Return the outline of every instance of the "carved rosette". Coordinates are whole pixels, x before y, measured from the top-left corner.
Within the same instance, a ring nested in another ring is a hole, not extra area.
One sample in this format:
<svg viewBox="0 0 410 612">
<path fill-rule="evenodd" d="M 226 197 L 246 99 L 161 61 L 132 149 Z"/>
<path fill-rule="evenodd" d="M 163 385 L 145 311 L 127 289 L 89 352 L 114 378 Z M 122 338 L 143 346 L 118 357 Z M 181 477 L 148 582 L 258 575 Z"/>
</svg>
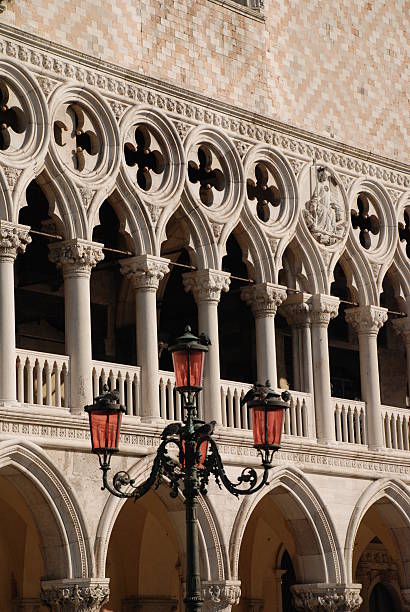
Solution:
<svg viewBox="0 0 410 612">
<path fill-rule="evenodd" d="M 192 291 L 195 299 L 197 303 L 205 301 L 210 302 L 219 303 L 222 291 L 226 292 L 229 290 L 230 282 L 230 273 L 208 269 L 183 274 L 183 280 L 185 291 Z"/>
<path fill-rule="evenodd" d="M 41 600 L 51 608 L 52 612 L 98 612 L 103 604 L 107 602 L 109 595 L 109 579 L 90 579 L 86 580 L 82 579 L 47 581 L 41 583 Z"/>
<path fill-rule="evenodd" d="M 293 603 L 296 609 L 301 612 L 309 611 L 320 612 L 354 612 L 359 609 L 363 601 L 360 595 L 361 585 L 353 585 L 349 587 L 342 585 L 307 585 L 296 585 L 291 588 L 293 595 Z"/>
<path fill-rule="evenodd" d="M 327 326 L 332 318 L 337 317 L 339 306 L 339 298 L 332 296 L 321 294 L 312 295 L 310 302 L 310 311 L 312 324 Z"/>
<path fill-rule="evenodd" d="M 14 260 L 19 252 L 24 253 L 27 245 L 31 242 L 31 238 L 29 234 L 30 227 L 25 225 L 15 224 L 11 222 L 0 220 L 0 260 Z"/>
<path fill-rule="evenodd" d="M 377 335 L 379 330 L 388 319 L 387 309 L 375 306 L 368 305 L 345 310 L 345 317 L 347 322 L 352 325 L 352 326 L 358 334 Z"/>
<path fill-rule="evenodd" d="M 76 239 L 68 240 L 60 243 L 56 242 L 49 245 L 49 259 L 63 270 L 63 274 L 66 279 L 71 276 L 84 275 L 90 275 L 91 269 L 97 265 L 104 257 L 102 244 L 88 241 L 77 238 Z"/>
<path fill-rule="evenodd" d="M 274 317 L 280 304 L 286 299 L 287 295 L 286 287 L 269 283 L 259 283 L 242 288 L 241 293 L 241 298 L 251 307 L 253 314 L 256 319 L 259 318 Z"/>
<path fill-rule="evenodd" d="M 160 282 L 169 271 L 169 260 L 150 255 L 142 255 L 121 261 L 121 272 L 132 284 L 135 290 L 153 291 L 157 291 Z"/>
<path fill-rule="evenodd" d="M 232 606 L 239 604 L 241 593 L 240 582 L 236 581 L 217 581 L 213 582 L 202 582 L 202 594 L 204 602 L 204 612 L 230 612 Z"/>
</svg>

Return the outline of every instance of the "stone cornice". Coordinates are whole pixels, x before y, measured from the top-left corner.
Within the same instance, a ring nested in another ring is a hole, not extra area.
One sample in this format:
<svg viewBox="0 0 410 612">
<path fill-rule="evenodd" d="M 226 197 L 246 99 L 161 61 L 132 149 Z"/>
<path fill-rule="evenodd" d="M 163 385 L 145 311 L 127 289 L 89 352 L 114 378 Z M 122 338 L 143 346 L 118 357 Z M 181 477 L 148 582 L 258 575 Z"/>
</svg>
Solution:
<svg viewBox="0 0 410 612">
<path fill-rule="evenodd" d="M 289 465 L 296 465 L 305 472 L 316 473 L 328 473 L 346 476 L 353 475 L 357 478 L 398 475 L 410 483 L 410 452 L 386 449 L 386 453 L 378 453 L 370 451 L 366 448 L 350 448 L 346 445 L 331 447 L 319 445 L 314 441 L 306 439 L 301 442 L 290 438 L 283 440 L 281 450 L 276 453 L 273 460 L 274 466 Z M 12 438 L 28 439 L 42 447 L 85 452 L 90 451 L 90 438 L 88 418 L 84 415 L 72 415 L 61 410 L 52 410 L 37 407 L 30 411 L 19 407 L 0 410 L 0 441 Z M 141 423 L 138 418 L 124 417 L 120 442 L 123 455 L 132 458 L 153 453 L 159 445 L 163 424 L 151 424 Z M 237 466 L 251 465 L 259 467 L 260 461 L 253 444 L 252 431 L 233 431 L 220 429 L 215 438 L 226 465 Z"/>
<path fill-rule="evenodd" d="M 296 127 L 225 103 L 182 88 L 176 84 L 146 76 L 49 41 L 2 23 L 2 36 L 0 40 L 0 52 L 31 67 L 44 80 L 48 75 L 59 80 L 73 79 L 106 92 L 111 98 L 146 103 L 168 111 L 176 116 L 182 116 L 192 123 L 198 121 L 220 126 L 242 140 L 267 142 L 284 150 L 287 155 L 309 159 L 313 157 L 352 173 L 374 176 L 388 184 L 395 184 L 399 190 L 410 185 L 410 166 L 403 162 L 396 161 Z M 28 45 L 35 49 L 34 53 Z"/>
</svg>

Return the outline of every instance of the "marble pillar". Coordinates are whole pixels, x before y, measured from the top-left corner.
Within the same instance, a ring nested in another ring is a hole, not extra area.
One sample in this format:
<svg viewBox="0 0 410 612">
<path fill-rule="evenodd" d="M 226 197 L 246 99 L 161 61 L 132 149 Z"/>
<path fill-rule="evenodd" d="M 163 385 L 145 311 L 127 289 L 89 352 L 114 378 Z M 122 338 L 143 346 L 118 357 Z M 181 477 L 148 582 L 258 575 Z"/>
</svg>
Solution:
<svg viewBox="0 0 410 612">
<path fill-rule="evenodd" d="M 296 294 L 291 294 L 286 301 L 281 307 L 280 311 L 286 319 L 292 330 L 294 389 L 303 392 L 313 394 L 314 388 L 311 331 L 311 316 L 309 304 L 311 295 L 306 293 L 301 292 Z"/>
<path fill-rule="evenodd" d="M 207 269 L 183 274 L 184 287 L 186 291 L 192 291 L 198 307 L 198 331 L 207 335 L 212 341 L 205 359 L 204 374 L 204 417 L 206 421 L 215 420 L 218 424 L 222 423 L 220 387 L 220 366 L 218 320 L 218 306 L 222 291 L 228 291 L 230 283 L 230 274 L 222 271 Z"/>
<path fill-rule="evenodd" d="M 66 352 L 70 358 L 70 404 L 72 413 L 79 414 L 83 412 L 84 406 L 93 403 L 92 378 L 92 350 L 91 327 L 90 286 L 91 269 L 103 259 L 102 244 L 77 238 L 61 242 L 56 242 L 49 245 L 50 254 L 49 259 L 63 270 L 64 282 L 65 308 L 65 340 Z"/>
<path fill-rule="evenodd" d="M 255 319 L 256 343 L 257 365 L 257 382 L 264 383 L 268 379 L 274 389 L 278 386 L 276 355 L 275 329 L 274 320 L 277 310 L 281 303 L 286 299 L 287 295 L 286 288 L 280 285 L 276 285 L 271 283 L 258 283 L 241 288 L 241 298 L 250 306 Z"/>
<path fill-rule="evenodd" d="M 26 247 L 31 241 L 29 234 L 30 227 L 1 220 L 0 225 L 0 405 L 9 404 L 16 401 L 16 367 L 15 322 L 14 277 L 14 262 L 18 253 L 25 251 Z"/>
<path fill-rule="evenodd" d="M 137 363 L 141 368 L 141 416 L 143 421 L 152 421 L 160 418 L 159 391 L 159 368 L 156 297 L 159 283 L 169 271 L 169 260 L 151 255 L 144 254 L 127 259 L 121 260 L 121 273 L 130 280 L 136 293 L 136 325 L 137 347 Z"/>
<path fill-rule="evenodd" d="M 387 309 L 375 306 L 367 305 L 345 310 L 346 321 L 357 331 L 359 341 L 360 363 L 361 389 L 362 398 L 366 403 L 366 417 L 369 449 L 376 450 L 384 449 L 383 429 L 381 415 L 381 404 L 378 360 L 377 337 L 379 330 L 388 319 Z"/>
</svg>

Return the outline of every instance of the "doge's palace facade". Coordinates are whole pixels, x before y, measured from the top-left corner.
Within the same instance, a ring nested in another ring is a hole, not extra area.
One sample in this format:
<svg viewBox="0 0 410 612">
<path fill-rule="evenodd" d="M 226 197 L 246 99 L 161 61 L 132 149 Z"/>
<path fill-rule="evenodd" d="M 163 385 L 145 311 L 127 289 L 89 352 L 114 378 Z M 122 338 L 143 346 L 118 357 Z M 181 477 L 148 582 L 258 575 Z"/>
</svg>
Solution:
<svg viewBox="0 0 410 612">
<path fill-rule="evenodd" d="M 170 498 L 167 482 L 133 505 L 102 492 L 96 457 L 91 455 L 88 420 L 83 410 L 104 387 L 117 388 L 125 407 L 120 454 L 113 458 L 113 470 L 128 470 L 137 483 L 147 478 L 164 424 L 182 417 L 166 348 L 188 322 L 213 340 L 206 360 L 201 416 L 218 423 L 215 436 L 230 477 L 236 479 L 244 467 L 259 467 L 246 407 L 239 404 L 254 379 L 290 389 L 292 399 L 268 486 L 252 498 L 237 500 L 213 483 L 199 505 L 202 590 L 205 610 L 250 612 L 410 610 L 410 186 L 406 92 L 406 2 L 400 0 L 388 8 L 380 1 L 311 2 L 210 0 L 145 2 L 0 0 L 0 612 L 75 611 L 183 611 L 185 563 L 183 497 Z"/>
</svg>

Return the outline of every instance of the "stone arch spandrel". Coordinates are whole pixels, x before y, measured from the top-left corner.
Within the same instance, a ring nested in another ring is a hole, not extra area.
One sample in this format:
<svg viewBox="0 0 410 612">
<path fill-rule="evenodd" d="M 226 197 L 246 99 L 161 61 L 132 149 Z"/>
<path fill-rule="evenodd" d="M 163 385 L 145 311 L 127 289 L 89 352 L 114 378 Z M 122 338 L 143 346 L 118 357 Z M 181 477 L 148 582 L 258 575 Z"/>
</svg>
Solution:
<svg viewBox="0 0 410 612">
<path fill-rule="evenodd" d="M 0 443 L 0 471 L 21 493 L 33 511 L 33 515 L 39 534 L 47 579 L 65 579 L 94 577 L 94 560 L 84 519 L 81 513 L 80 507 L 71 490 L 43 450 L 35 444 L 22 440 L 13 440 Z"/>
<path fill-rule="evenodd" d="M 203 566 L 202 571 L 204 580 L 221 580 L 227 577 L 228 561 L 215 515 L 205 498 L 201 497 L 198 504 L 199 534 L 200 549 L 203 554 Z M 98 525 L 94 547 L 95 553 L 97 576 L 104 577 L 109 544 L 114 525 L 123 506 L 127 500 L 109 495 Z M 159 487 L 155 492 L 166 506 L 170 519 L 175 531 L 179 549 L 182 554 L 186 550 L 184 522 L 175 520 L 172 513 L 179 510 L 184 512 L 183 499 L 181 493 L 175 500 L 169 496 L 170 490 L 166 487 Z M 153 455 L 141 460 L 128 471 L 130 475 L 135 481 L 136 486 L 144 482 L 149 475 L 152 467 Z M 164 484 L 168 480 L 164 478 Z"/>
<path fill-rule="evenodd" d="M 366 513 L 374 504 L 378 503 L 382 506 L 381 511 L 383 519 L 390 530 L 396 543 L 402 559 L 403 575 L 407 589 L 410 585 L 410 488 L 398 480 L 380 479 L 372 484 L 363 492 L 356 505 L 352 514 L 347 531 L 345 543 L 345 559 L 348 582 L 352 582 L 353 566 L 353 550 L 358 530 L 362 520 Z"/>
<path fill-rule="evenodd" d="M 0 166 L 0 220 L 11 220 L 13 217 L 13 203 L 12 194 L 14 187 L 14 177 L 13 180 L 13 184 L 10 184 L 10 181 L 7 168 L 3 166 Z M 11 168 L 11 172 L 16 169 Z M 18 173 L 16 179 L 16 181 L 18 177 Z M 18 170 L 15 172 L 19 172 Z"/>
<path fill-rule="evenodd" d="M 322 583 L 339 583 L 344 581 L 344 570 L 343 561 L 334 526 L 319 496 L 302 472 L 294 468 L 280 468 L 271 473 L 269 485 L 254 496 L 245 498 L 238 513 L 232 532 L 229 549 L 232 576 L 234 580 L 238 578 L 239 558 L 244 532 L 254 510 L 263 497 L 269 494 L 273 494 L 278 507 L 284 515 L 299 547 L 299 555 L 298 572 L 303 575 L 299 578 L 301 582 Z"/>
</svg>

